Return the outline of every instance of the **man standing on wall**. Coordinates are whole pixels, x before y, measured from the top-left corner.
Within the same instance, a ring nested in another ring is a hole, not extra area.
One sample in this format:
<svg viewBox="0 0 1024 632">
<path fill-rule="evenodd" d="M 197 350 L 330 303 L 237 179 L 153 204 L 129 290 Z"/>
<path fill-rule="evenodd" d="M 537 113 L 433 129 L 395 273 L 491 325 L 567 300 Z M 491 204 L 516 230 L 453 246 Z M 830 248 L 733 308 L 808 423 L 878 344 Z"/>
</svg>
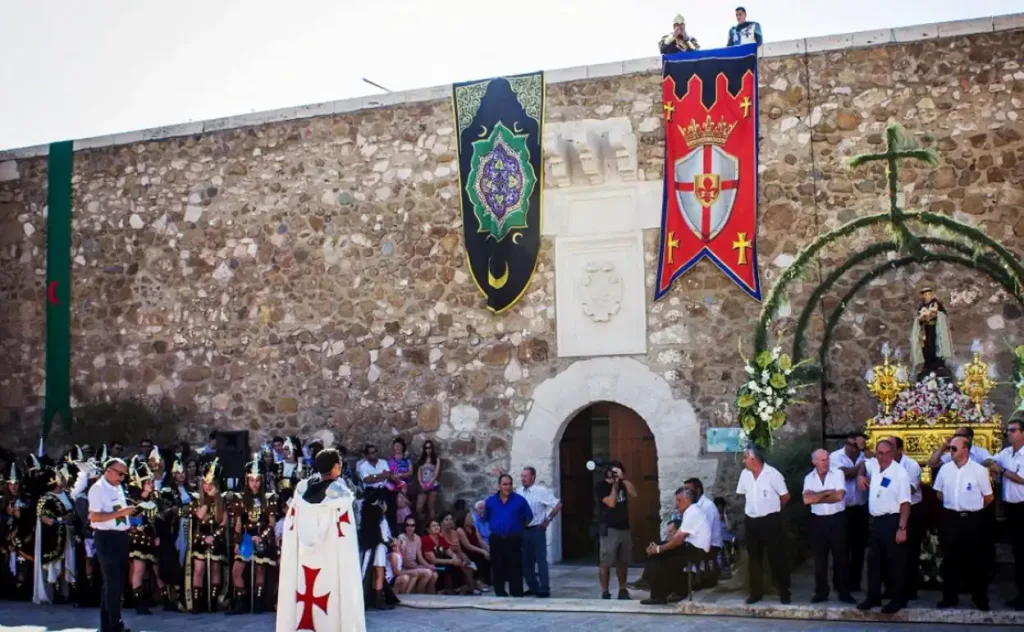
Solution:
<svg viewBox="0 0 1024 632">
<path fill-rule="evenodd" d="M 628 507 L 628 499 L 637 497 L 636 489 L 630 481 L 626 480 L 622 464 L 618 461 L 611 461 L 605 473 L 605 480 L 596 484 L 595 493 L 600 506 L 599 521 L 600 550 L 599 557 L 599 577 L 603 599 L 611 599 L 609 588 L 611 567 L 615 565 L 619 589 L 618 600 L 630 600 L 630 595 L 626 588 L 628 571 L 631 555 L 631 540 Z"/>
<path fill-rule="evenodd" d="M 546 529 L 561 510 L 561 503 L 546 486 L 536 484 L 536 469 L 528 465 L 521 473 L 522 486 L 517 492 L 525 498 L 534 517 L 526 528 L 523 545 L 524 560 L 523 564 L 524 578 L 528 587 L 528 593 L 544 599 L 550 596 L 549 576 L 548 567 Z"/>
<path fill-rule="evenodd" d="M 745 8 L 741 6 L 736 8 L 735 13 L 737 25 L 730 28 L 727 46 L 736 46 L 746 44 L 755 43 L 760 47 L 763 43 L 763 39 L 759 23 L 751 21 L 747 21 L 747 16 Z"/>
</svg>

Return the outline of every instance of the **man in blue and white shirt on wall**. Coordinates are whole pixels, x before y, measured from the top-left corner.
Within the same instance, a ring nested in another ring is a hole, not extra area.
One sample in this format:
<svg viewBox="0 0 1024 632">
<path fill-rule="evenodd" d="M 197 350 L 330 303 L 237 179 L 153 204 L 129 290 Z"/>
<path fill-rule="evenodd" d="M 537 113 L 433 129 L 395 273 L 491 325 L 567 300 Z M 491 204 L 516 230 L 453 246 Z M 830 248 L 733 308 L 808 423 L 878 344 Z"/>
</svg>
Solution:
<svg viewBox="0 0 1024 632">
<path fill-rule="evenodd" d="M 763 43 L 763 39 L 759 23 L 751 21 L 747 21 L 747 16 L 745 8 L 741 6 L 736 8 L 735 14 L 737 21 L 737 26 L 730 28 L 727 46 L 736 46 L 746 44 L 755 43 L 760 47 Z"/>
</svg>

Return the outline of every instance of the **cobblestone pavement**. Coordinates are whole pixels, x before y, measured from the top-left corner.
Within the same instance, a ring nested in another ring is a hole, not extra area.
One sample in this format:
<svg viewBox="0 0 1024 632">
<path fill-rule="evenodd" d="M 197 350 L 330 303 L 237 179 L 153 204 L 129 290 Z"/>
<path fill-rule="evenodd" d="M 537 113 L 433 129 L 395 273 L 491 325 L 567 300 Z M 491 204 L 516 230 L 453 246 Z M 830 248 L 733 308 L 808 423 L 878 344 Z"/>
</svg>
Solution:
<svg viewBox="0 0 1024 632">
<path fill-rule="evenodd" d="M 965 627 L 906 624 L 829 623 L 817 621 L 798 621 L 704 617 L 691 617 L 683 615 L 627 615 L 556 613 L 492 612 L 469 610 L 423 610 L 400 608 L 390 612 L 369 612 L 367 620 L 369 630 L 399 629 L 405 632 L 464 631 L 519 632 L 523 630 L 568 632 L 599 629 L 603 632 L 642 630 L 646 632 L 660 630 L 714 632 L 735 632 L 739 630 L 756 630 L 760 632 L 851 632 L 865 630 L 884 630 L 894 632 L 961 632 Z M 77 632 L 84 629 L 95 629 L 99 612 L 94 609 L 81 610 L 62 606 L 38 606 L 22 603 L 0 603 L 0 629 L 4 632 Z M 152 616 L 140 617 L 128 612 L 125 623 L 135 632 L 182 632 L 183 626 L 204 632 L 268 632 L 274 629 L 273 614 L 256 616 L 194 615 L 156 613 Z"/>
</svg>

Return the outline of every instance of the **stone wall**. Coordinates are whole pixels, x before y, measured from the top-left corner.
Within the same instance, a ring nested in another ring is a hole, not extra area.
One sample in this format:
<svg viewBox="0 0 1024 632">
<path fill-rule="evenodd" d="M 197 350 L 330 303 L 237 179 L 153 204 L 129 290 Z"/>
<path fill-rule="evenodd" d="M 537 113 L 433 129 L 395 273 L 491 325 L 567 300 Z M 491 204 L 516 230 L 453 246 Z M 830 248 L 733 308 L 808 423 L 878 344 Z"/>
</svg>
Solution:
<svg viewBox="0 0 1024 632">
<path fill-rule="evenodd" d="M 164 396 L 192 409 L 209 426 L 304 436 L 329 427 L 350 446 L 399 434 L 414 442 L 433 436 L 458 465 L 446 470 L 445 488 L 461 494 L 490 488 L 493 465 L 507 466 L 512 434 L 527 416 L 534 387 L 572 364 L 556 352 L 554 240 L 545 238 L 534 283 L 519 304 L 500 318 L 487 313 L 465 265 L 461 242 L 455 140 L 448 100 L 437 100 L 82 151 L 74 156 L 73 381 L 78 401 L 130 392 Z M 885 177 L 881 166 L 849 171 L 844 162 L 849 155 L 880 148 L 886 123 L 900 120 L 921 143 L 939 151 L 939 168 L 905 165 L 901 193 L 906 207 L 931 209 L 973 223 L 1019 252 L 1024 244 L 1024 73 L 1019 62 L 1024 30 L 766 58 L 761 62 L 761 187 L 759 247 L 763 287 L 770 288 L 779 272 L 808 240 L 854 217 L 882 209 Z M 829 398 L 836 432 L 858 425 L 873 412 L 861 378 L 885 340 L 906 346 L 918 281 L 933 278 L 950 310 L 955 347 L 963 357 L 975 337 L 983 341 L 1004 375 L 1009 371 L 1008 344 L 1022 337 L 1020 309 L 987 278 L 966 270 L 909 267 L 878 280 L 856 298 L 834 340 Z M 760 308 L 706 261 L 681 278 L 669 296 L 651 305 L 658 230 L 647 229 L 645 239 L 648 352 L 635 357 L 667 380 L 675 397 L 691 402 L 702 427 L 735 425 L 729 409 L 741 377 L 737 341 L 748 343 Z M 0 427 L 7 437 L 35 437 L 42 408 L 46 158 L 18 159 L 13 179 L 0 183 L 0 407 Z M 644 73 L 549 84 L 547 122 L 627 117 L 637 135 L 638 178 L 660 183 L 664 166 L 659 73 Z M 780 324 L 792 324 L 817 280 L 869 238 L 864 235 L 824 254 L 791 295 Z M 820 434 L 820 407 L 797 410 L 789 430 Z M 824 318 L 822 310 L 813 320 L 815 349 Z M 826 297 L 821 310 L 832 309 L 844 287 Z M 719 478 L 719 490 L 729 487 L 731 464 Z"/>
</svg>

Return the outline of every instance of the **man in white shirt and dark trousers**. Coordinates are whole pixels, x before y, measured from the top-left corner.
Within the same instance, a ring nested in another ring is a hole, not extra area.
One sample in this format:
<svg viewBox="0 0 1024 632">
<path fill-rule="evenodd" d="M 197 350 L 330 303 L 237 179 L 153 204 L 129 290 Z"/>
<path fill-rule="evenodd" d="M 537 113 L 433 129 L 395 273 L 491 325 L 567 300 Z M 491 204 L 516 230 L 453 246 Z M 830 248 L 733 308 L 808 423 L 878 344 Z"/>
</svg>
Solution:
<svg viewBox="0 0 1024 632">
<path fill-rule="evenodd" d="M 102 576 L 102 589 L 100 603 L 100 623 L 99 632 L 129 632 L 121 618 L 121 600 L 129 559 L 129 542 L 128 538 L 129 520 L 135 509 L 127 504 L 121 484 L 128 472 L 125 463 L 115 457 L 105 462 L 103 475 L 88 491 L 90 525 L 94 532 L 94 540 Z"/>
<path fill-rule="evenodd" d="M 869 517 L 867 503 L 867 492 L 859 489 L 857 479 L 860 465 L 865 459 L 864 449 L 865 435 L 856 431 L 848 435 L 843 446 L 829 455 L 831 469 L 841 470 L 845 479 L 844 518 L 846 522 L 848 553 L 849 591 L 854 592 L 860 591 L 868 536 Z"/>
<path fill-rule="evenodd" d="M 863 466 L 864 474 L 858 481 L 860 488 L 868 490 L 868 506 L 872 519 L 868 545 L 868 577 L 867 598 L 856 607 L 863 611 L 881 605 L 882 595 L 882 563 L 886 564 L 886 592 L 892 596 L 892 600 L 881 609 L 884 614 L 894 614 L 905 606 L 904 576 L 906 571 L 906 546 L 911 497 L 909 478 L 905 469 L 893 460 L 895 446 L 888 440 L 880 440 L 876 447 L 875 458 L 865 461 Z"/>
<path fill-rule="evenodd" d="M 647 570 L 650 577 L 651 597 L 640 602 L 644 605 L 666 605 L 668 596 L 672 591 L 682 595 L 686 590 L 673 586 L 673 579 L 679 576 L 680 570 L 697 563 L 706 557 L 711 547 L 711 529 L 705 513 L 696 504 L 696 494 L 693 489 L 682 487 L 676 490 L 675 497 L 676 509 L 683 517 L 678 531 L 664 544 L 650 543 L 645 551 L 649 557 Z"/>
<path fill-rule="evenodd" d="M 523 595 L 534 595 L 540 598 L 550 597 L 549 575 L 547 551 L 546 529 L 561 510 L 561 503 L 546 486 L 536 484 L 536 470 L 531 466 L 526 466 L 521 473 L 522 487 L 516 492 L 525 498 L 532 512 L 533 517 L 526 529 L 523 541 L 523 575 L 529 590 Z"/>
<path fill-rule="evenodd" d="M 813 452 L 811 461 L 814 468 L 804 479 L 803 490 L 803 502 L 811 507 L 810 537 L 815 569 L 815 591 L 810 603 L 819 603 L 827 601 L 829 592 L 828 575 L 828 557 L 831 552 L 833 564 L 833 584 L 840 600 L 845 603 L 856 603 L 849 590 L 848 554 L 846 536 L 846 524 L 844 512 L 845 478 L 841 471 L 830 468 L 829 453 L 822 448 Z"/>
<path fill-rule="evenodd" d="M 1003 508 L 1009 529 L 1015 564 L 1015 576 L 1017 591 L 1016 597 L 1005 604 L 1019 611 L 1024 610 L 1024 410 L 1017 410 L 1010 418 L 1007 424 L 1007 441 L 1009 445 L 994 456 L 990 466 L 994 472 L 1002 477 L 1002 492 Z"/>
<path fill-rule="evenodd" d="M 936 607 L 942 609 L 957 605 L 959 601 L 958 594 L 961 578 L 965 578 L 975 606 L 980 610 L 989 611 L 986 566 L 977 562 L 977 545 L 985 540 L 983 511 L 994 499 L 988 471 L 985 467 L 970 459 L 970 444 L 966 437 L 953 438 L 950 448 L 951 460 L 940 468 L 933 487 L 943 505 L 942 519 L 940 525 L 940 543 L 943 554 L 942 570 L 943 597 Z"/>
<path fill-rule="evenodd" d="M 781 509 L 790 499 L 784 478 L 778 470 L 766 463 L 757 447 L 748 447 L 744 452 L 744 469 L 739 478 L 736 493 L 745 497 L 745 536 L 748 553 L 750 594 L 745 603 L 752 604 L 763 599 L 763 557 L 767 555 L 770 570 L 782 604 L 789 604 L 791 600 L 786 536 L 783 527 Z"/>
<path fill-rule="evenodd" d="M 907 552 L 907 574 L 904 582 L 907 601 L 917 599 L 920 579 L 920 548 L 925 529 L 926 518 L 922 501 L 921 481 L 922 471 L 921 466 L 913 459 L 903 454 L 904 443 L 902 438 L 893 436 L 888 439 L 894 446 L 894 461 L 900 464 L 907 472 L 911 488 L 911 512 L 908 525 Z"/>
<path fill-rule="evenodd" d="M 721 531 L 721 517 L 715 504 L 704 492 L 702 481 L 698 478 L 691 478 L 684 481 L 684 487 L 693 490 L 697 499 L 695 505 L 704 512 L 711 530 L 711 550 L 700 581 L 700 587 L 717 584 L 719 570 L 717 561 L 723 545 L 723 539 Z"/>
</svg>

